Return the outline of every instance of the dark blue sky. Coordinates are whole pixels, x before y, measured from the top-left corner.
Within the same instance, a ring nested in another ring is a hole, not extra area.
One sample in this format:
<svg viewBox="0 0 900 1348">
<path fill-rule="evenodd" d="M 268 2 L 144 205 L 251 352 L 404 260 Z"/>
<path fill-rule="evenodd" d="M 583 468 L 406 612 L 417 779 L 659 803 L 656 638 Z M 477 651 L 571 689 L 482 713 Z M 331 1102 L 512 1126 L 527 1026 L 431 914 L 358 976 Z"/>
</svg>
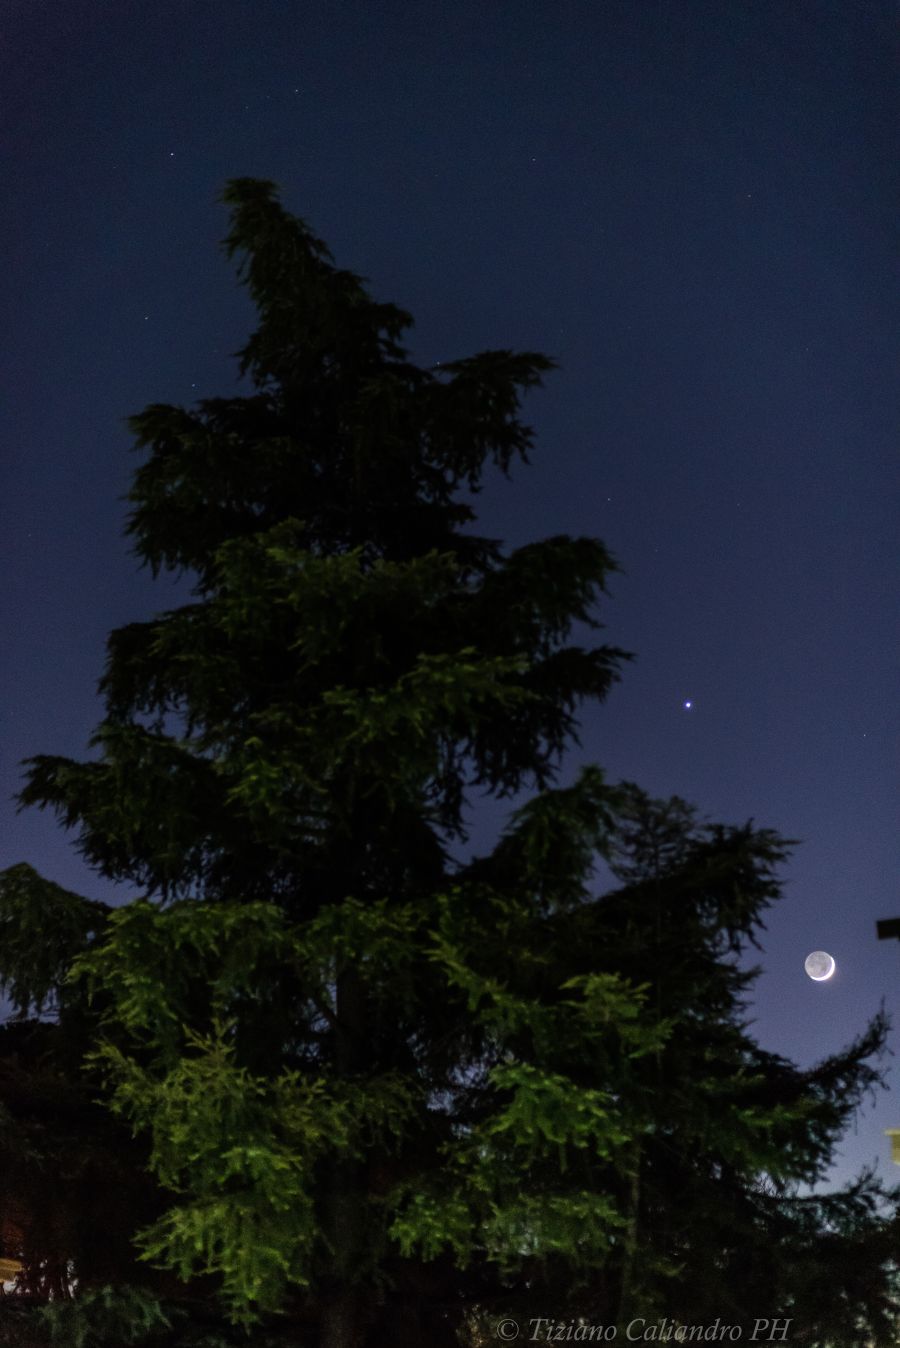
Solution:
<svg viewBox="0 0 900 1348">
<path fill-rule="evenodd" d="M 559 3 L 218 0 L 6 1 L 0 72 L 4 151 L 2 317 L 2 753 L 0 867 L 25 859 L 61 884 L 107 898 L 50 815 L 14 813 L 20 758 L 43 751 L 81 757 L 102 709 L 95 696 L 108 630 L 173 603 L 172 586 L 137 572 L 122 535 L 125 492 L 136 464 L 123 419 L 153 401 L 184 402 L 238 391 L 233 353 L 249 332 L 253 312 L 218 247 L 227 219 L 216 198 L 229 176 L 271 177 L 344 265 L 369 277 L 373 293 L 414 313 L 411 354 L 424 364 L 498 347 L 545 350 L 562 364 L 526 407 L 538 435 L 532 465 L 483 493 L 480 525 L 513 545 L 561 531 L 601 536 L 622 564 L 604 612 L 605 638 L 638 654 L 604 708 L 585 711 L 581 759 L 660 794 L 679 793 L 722 822 L 756 821 L 802 841 L 786 873 L 785 900 L 770 916 L 754 1013 L 761 1043 L 804 1064 L 841 1047 L 880 1004 L 898 1010 L 900 944 L 876 942 L 874 920 L 899 914 L 897 823 L 898 368 L 897 235 L 900 68 L 896 5 L 865 0 L 563 0 Z M 838 1178 L 879 1156 L 886 1179 L 896 1178 L 883 1128 L 900 1124 L 898 1092 L 867 1111 L 845 1145 Z M 839 961 L 831 983 L 810 983 L 802 959 L 819 946 Z M 472 845 L 486 846 L 500 815 L 477 820 Z"/>
</svg>

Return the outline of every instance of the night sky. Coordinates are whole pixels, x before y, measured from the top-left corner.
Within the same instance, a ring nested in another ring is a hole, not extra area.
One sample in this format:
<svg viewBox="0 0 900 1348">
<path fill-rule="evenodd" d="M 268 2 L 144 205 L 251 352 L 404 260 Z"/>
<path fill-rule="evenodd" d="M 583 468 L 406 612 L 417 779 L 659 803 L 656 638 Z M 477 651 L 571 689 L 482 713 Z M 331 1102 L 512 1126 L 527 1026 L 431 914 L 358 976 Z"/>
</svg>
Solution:
<svg viewBox="0 0 900 1348">
<path fill-rule="evenodd" d="M 269 177 L 344 266 L 368 277 L 372 294 L 413 312 L 410 355 L 425 365 L 495 348 L 544 350 L 562 365 L 525 404 L 537 436 L 531 467 L 491 480 L 480 500 L 479 528 L 513 546 L 561 532 L 602 537 L 622 565 L 601 613 L 605 640 L 637 653 L 605 705 L 584 708 L 582 742 L 559 781 L 590 760 L 658 795 L 680 794 L 718 822 L 756 821 L 802 841 L 787 869 L 784 901 L 770 912 L 753 1014 L 760 1043 L 805 1065 L 843 1046 L 880 1005 L 900 1012 L 900 943 L 876 941 L 875 919 L 900 915 L 897 812 L 898 376 L 897 225 L 900 48 L 895 5 L 872 0 L 573 0 L 436 4 L 406 0 L 110 2 L 5 0 L 0 77 L 2 115 L 2 494 L 0 867 L 24 860 L 66 887 L 120 902 L 130 894 L 94 879 L 51 814 L 14 813 L 22 757 L 42 752 L 80 757 L 103 709 L 95 694 L 109 630 L 187 599 L 188 589 L 138 571 L 122 533 L 135 457 L 123 418 L 151 404 L 241 393 L 233 354 L 250 332 L 254 313 L 219 245 L 228 223 L 217 197 L 229 177 Z M 877 1157 L 886 1180 L 898 1179 L 882 1129 L 900 1125 L 900 1089 L 864 1112 L 833 1176 L 840 1181 Z M 477 807 L 468 851 L 488 848 L 504 812 Z M 838 960 L 831 982 L 811 983 L 802 962 L 817 947 Z"/>
</svg>

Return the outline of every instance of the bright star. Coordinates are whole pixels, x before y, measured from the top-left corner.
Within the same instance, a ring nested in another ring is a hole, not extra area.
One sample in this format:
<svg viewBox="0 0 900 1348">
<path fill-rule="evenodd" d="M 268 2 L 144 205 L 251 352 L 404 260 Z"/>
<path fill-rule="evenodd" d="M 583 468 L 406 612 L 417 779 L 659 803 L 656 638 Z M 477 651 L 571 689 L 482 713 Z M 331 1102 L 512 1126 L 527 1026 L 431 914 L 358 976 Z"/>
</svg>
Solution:
<svg viewBox="0 0 900 1348">
<path fill-rule="evenodd" d="M 688 710 L 692 709 L 693 704 L 691 700 L 685 700 L 683 704 L 684 708 Z"/>
</svg>

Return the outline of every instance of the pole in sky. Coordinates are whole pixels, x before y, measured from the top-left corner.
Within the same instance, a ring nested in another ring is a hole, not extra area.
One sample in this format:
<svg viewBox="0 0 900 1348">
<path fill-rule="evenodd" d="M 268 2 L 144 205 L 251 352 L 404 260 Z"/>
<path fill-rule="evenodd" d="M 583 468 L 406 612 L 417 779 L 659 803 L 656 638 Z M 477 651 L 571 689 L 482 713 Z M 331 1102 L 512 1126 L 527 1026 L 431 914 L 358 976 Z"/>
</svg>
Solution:
<svg viewBox="0 0 900 1348">
<path fill-rule="evenodd" d="M 879 940 L 896 939 L 900 940 L 900 918 L 878 920 L 876 924 L 877 935 Z M 886 1129 L 884 1134 L 891 1138 L 891 1158 L 894 1163 L 900 1164 L 900 1128 Z"/>
</svg>

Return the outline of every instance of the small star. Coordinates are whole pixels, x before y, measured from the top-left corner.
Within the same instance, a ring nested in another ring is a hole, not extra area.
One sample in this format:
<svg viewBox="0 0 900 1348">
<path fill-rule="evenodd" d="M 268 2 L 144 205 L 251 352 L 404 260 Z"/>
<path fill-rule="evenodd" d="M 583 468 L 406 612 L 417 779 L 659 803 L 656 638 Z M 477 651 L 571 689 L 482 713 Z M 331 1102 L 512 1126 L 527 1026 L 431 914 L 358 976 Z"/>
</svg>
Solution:
<svg viewBox="0 0 900 1348">
<path fill-rule="evenodd" d="M 144 315 L 144 321 L 148 321 L 149 317 L 149 315 Z"/>
<path fill-rule="evenodd" d="M 685 700 L 683 704 L 684 709 L 691 710 L 693 706 L 692 700 Z"/>
<path fill-rule="evenodd" d="M 169 152 L 169 157 L 175 157 L 175 152 Z"/>
</svg>

